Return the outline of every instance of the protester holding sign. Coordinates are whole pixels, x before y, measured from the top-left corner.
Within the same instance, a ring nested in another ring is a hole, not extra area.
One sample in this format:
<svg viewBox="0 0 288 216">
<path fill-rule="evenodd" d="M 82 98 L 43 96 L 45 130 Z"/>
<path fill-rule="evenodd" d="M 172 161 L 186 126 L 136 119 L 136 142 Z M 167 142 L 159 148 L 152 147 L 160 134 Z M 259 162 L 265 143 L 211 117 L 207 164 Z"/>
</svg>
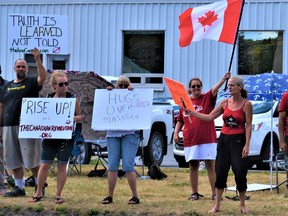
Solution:
<svg viewBox="0 0 288 216">
<path fill-rule="evenodd" d="M 46 72 L 41 60 L 40 51 L 36 48 L 31 51 L 34 56 L 36 63 L 38 73 L 38 77 L 27 77 L 28 70 L 28 66 L 26 61 L 22 59 L 15 60 L 14 70 L 16 74 L 16 78 L 12 81 L 8 82 L 3 88 L 2 94 L 0 96 L 0 122 L 3 123 L 3 134 L 4 156 L 7 168 L 13 171 L 13 173 L 15 180 L 15 186 L 11 191 L 4 194 L 5 197 L 13 197 L 24 196 L 26 195 L 24 187 L 25 186 L 24 175 L 24 167 L 32 171 L 34 178 L 37 178 L 38 168 L 40 161 L 41 147 L 41 143 L 31 139 L 18 139 L 19 127 L 19 122 L 21 110 L 22 98 L 27 97 L 38 97 L 38 95 L 46 78 Z"/>
<path fill-rule="evenodd" d="M 137 192 L 137 181 L 136 174 L 134 168 L 134 161 L 138 148 L 139 144 L 139 140 L 135 130 L 120 130 L 108 130 L 106 135 L 107 139 L 108 157 L 109 162 L 108 181 L 108 196 L 102 200 L 102 204 L 109 204 L 113 202 L 113 196 L 116 183 L 118 176 L 118 170 L 120 162 L 122 156 L 122 168 L 126 173 L 127 178 L 130 188 L 132 192 L 132 197 L 127 204 L 138 204 L 140 203 Z M 117 81 L 115 88 L 118 89 L 126 89 L 131 90 L 133 89 L 128 78 L 124 76 L 120 76 Z M 106 89 L 112 90 L 111 85 Z"/>
<path fill-rule="evenodd" d="M 41 200 L 44 195 L 42 192 L 45 182 L 47 179 L 49 170 L 53 162 L 55 157 L 57 157 L 58 166 L 57 181 L 57 186 L 55 198 L 55 203 L 60 204 L 64 202 L 64 200 L 61 195 L 63 189 L 66 182 L 67 176 L 66 167 L 70 156 L 73 149 L 75 140 L 73 134 L 71 140 L 63 139 L 44 139 L 42 146 L 43 147 L 41 159 L 41 163 L 38 175 L 38 187 L 33 197 L 28 201 L 33 202 L 37 202 Z M 67 81 L 67 77 L 65 73 L 60 71 L 56 71 L 51 77 L 50 82 L 53 92 L 47 95 L 50 98 L 72 98 L 76 96 L 67 91 L 68 89 L 69 82 Z M 74 123 L 81 122 L 82 118 L 80 107 L 80 104 L 76 98 L 76 104 L 74 116 Z"/>
<path fill-rule="evenodd" d="M 240 202 L 240 212 L 247 215 L 248 211 L 245 205 L 245 195 L 247 188 L 247 177 L 246 177 L 248 170 L 248 158 L 252 128 L 252 104 L 247 98 L 247 92 L 244 88 L 244 83 L 242 78 L 238 76 L 232 76 L 228 83 L 228 89 L 231 96 L 230 98 L 223 99 L 217 107 L 209 114 L 205 114 L 195 111 L 186 110 L 187 115 L 191 115 L 205 121 L 212 121 L 223 113 L 223 125 L 220 136 L 218 140 L 216 163 L 216 180 L 215 184 L 216 198 L 215 205 L 209 213 L 215 213 L 220 211 L 220 207 L 221 197 L 227 185 L 228 172 L 230 171 L 230 165 L 235 176 L 236 188 L 239 192 Z M 205 131 L 207 133 L 206 128 Z"/>
<path fill-rule="evenodd" d="M 215 180 L 215 169 L 216 147 L 217 143 L 216 136 L 214 121 L 206 122 L 200 120 L 192 116 L 187 116 L 183 107 L 182 107 L 178 115 L 174 135 L 174 140 L 176 143 L 179 142 L 179 132 L 183 127 L 184 144 L 184 148 L 185 158 L 189 165 L 190 169 L 189 171 L 191 187 L 192 187 L 192 193 L 188 200 L 193 201 L 198 200 L 202 195 L 198 193 L 198 177 L 199 161 L 205 160 L 205 164 L 208 172 L 208 176 L 211 188 L 212 195 L 212 199 L 216 198 L 215 197 L 215 192 L 214 188 Z M 191 94 L 191 100 L 196 112 L 208 114 L 213 110 L 216 103 L 216 99 L 219 88 L 224 84 L 225 80 L 230 78 L 231 74 L 229 71 L 223 77 L 211 90 L 204 94 L 202 94 L 202 83 L 200 79 L 196 78 L 192 78 L 189 83 L 189 88 L 188 93 Z"/>
</svg>

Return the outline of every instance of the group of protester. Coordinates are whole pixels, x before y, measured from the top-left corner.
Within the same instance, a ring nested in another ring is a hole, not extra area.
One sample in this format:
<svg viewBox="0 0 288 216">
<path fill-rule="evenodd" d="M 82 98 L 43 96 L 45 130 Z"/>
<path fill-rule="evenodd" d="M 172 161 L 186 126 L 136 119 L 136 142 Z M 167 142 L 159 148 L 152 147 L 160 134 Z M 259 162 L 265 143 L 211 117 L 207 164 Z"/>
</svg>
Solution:
<svg viewBox="0 0 288 216">
<path fill-rule="evenodd" d="M 74 145 L 73 136 L 69 141 L 58 139 L 44 140 L 42 144 L 42 139 L 28 139 L 18 138 L 22 98 L 33 98 L 38 97 L 43 84 L 47 77 L 46 71 L 42 63 L 39 50 L 36 48 L 31 51 L 36 62 L 38 77 L 27 77 L 28 67 L 27 62 L 23 59 L 17 59 L 14 65 L 14 70 L 16 74 L 16 78 L 2 86 L 0 97 L 0 120 L 2 127 L 3 148 L 0 149 L 1 161 L 1 193 L 5 197 L 19 197 L 26 196 L 24 175 L 25 169 L 31 170 L 36 183 L 35 190 L 35 194 L 29 201 L 33 202 L 40 201 L 45 194 L 45 184 L 47 177 L 49 168 L 57 154 L 58 161 L 57 188 L 55 198 L 55 203 L 63 203 L 64 201 L 61 195 L 66 179 L 66 165 Z M 57 72 L 52 75 L 50 82 L 53 93 L 48 97 L 61 98 L 74 96 L 67 91 L 68 84 L 66 74 L 62 72 Z M 15 186 L 9 193 L 4 186 L 4 160 L 6 169 L 11 172 L 14 178 Z M 76 106 L 74 118 L 74 122 L 80 122 L 82 118 L 79 103 L 76 99 Z"/>
<path fill-rule="evenodd" d="M 14 67 L 16 78 L 2 86 L 0 97 L 0 115 L 1 133 L 3 140 L 0 144 L 0 193 L 5 197 L 21 197 L 26 195 L 25 186 L 24 173 L 25 169 L 31 170 L 36 183 L 34 195 L 29 200 L 29 202 L 39 202 L 45 195 L 45 186 L 49 170 L 53 162 L 55 157 L 57 157 L 58 166 L 57 179 L 57 185 L 55 197 L 55 203 L 60 204 L 64 202 L 62 195 L 62 191 L 67 180 L 66 166 L 74 146 L 74 131 L 71 139 L 44 139 L 43 141 L 39 139 L 28 139 L 18 138 L 22 98 L 29 98 L 38 97 L 43 84 L 46 79 L 46 71 L 41 61 L 39 50 L 36 48 L 32 50 L 36 64 L 38 75 L 37 77 L 27 77 L 28 67 L 27 62 L 23 59 L 16 60 Z M 107 144 L 109 155 L 108 189 L 109 195 L 102 202 L 104 205 L 113 202 L 113 194 L 117 179 L 117 172 L 122 157 L 122 168 L 126 173 L 127 179 L 132 192 L 132 197 L 128 203 L 131 204 L 140 204 L 137 192 L 136 180 L 136 174 L 134 168 L 134 159 L 138 150 L 139 138 L 138 132 L 134 130 L 124 131 L 121 130 L 117 131 L 107 131 Z M 65 72 L 57 71 L 52 74 L 50 80 L 51 92 L 46 96 L 49 98 L 76 98 L 76 104 L 74 116 L 74 124 L 81 122 L 82 118 L 80 104 L 75 95 L 67 91 L 69 83 Z M 133 88 L 130 84 L 130 80 L 124 76 L 120 76 L 115 87 L 109 86 L 108 90 L 115 88 L 132 90 Z M 4 183 L 5 179 L 5 168 L 13 174 L 15 186 L 11 191 L 7 191 Z"/>
<path fill-rule="evenodd" d="M 185 158 L 189 165 L 189 173 L 192 193 L 187 200 L 195 201 L 204 195 L 198 193 L 198 170 L 200 161 L 204 161 L 208 172 L 208 177 L 211 189 L 211 198 L 216 202 L 210 212 L 215 213 L 219 211 L 223 192 L 226 186 L 230 165 L 235 176 L 236 188 L 239 192 L 240 202 L 240 210 L 243 214 L 247 214 L 248 210 L 245 205 L 245 193 L 247 189 L 248 156 L 252 129 L 252 104 L 247 98 L 248 93 L 245 89 L 243 79 L 239 76 L 232 76 L 228 71 L 219 82 L 205 94 L 202 93 L 203 82 L 198 78 L 191 78 L 188 91 L 195 110 L 189 110 L 182 107 L 178 115 L 174 135 L 174 141 L 179 143 L 179 132 L 183 129 Z M 7 197 L 25 196 L 24 168 L 31 170 L 36 181 L 35 193 L 29 202 L 39 202 L 45 194 L 45 185 L 50 167 L 56 155 L 58 160 L 57 187 L 55 197 L 55 204 L 65 202 L 61 195 L 67 177 L 66 166 L 74 144 L 74 137 L 70 140 L 46 139 L 42 142 L 36 139 L 18 139 L 21 104 L 24 97 L 37 97 L 46 78 L 46 72 L 41 60 L 39 50 L 35 48 L 32 52 L 37 65 L 38 77 L 27 77 L 28 66 L 25 60 L 19 58 L 15 63 L 14 68 L 16 78 L 2 86 L 0 98 L 0 119 L 3 141 L 0 145 L 0 193 Z M 140 204 L 137 191 L 137 179 L 134 167 L 134 159 L 136 155 L 139 143 L 139 136 L 136 130 L 108 130 L 107 135 L 107 142 L 109 166 L 108 177 L 108 196 L 102 200 L 103 205 L 113 203 L 113 195 L 117 180 L 117 174 L 121 158 L 123 171 L 125 171 L 132 195 L 129 204 Z M 50 82 L 52 93 L 46 97 L 55 98 L 69 98 L 77 96 L 67 91 L 69 83 L 65 73 L 60 71 L 53 73 Z M 280 103 L 279 110 L 279 125 L 280 149 L 287 152 L 288 134 L 288 127 L 286 127 L 288 120 L 286 113 L 288 108 L 288 93 L 285 93 Z M 4 184 L 4 161 L 7 169 L 12 171 L 15 181 L 15 187 L 7 193 Z M 129 79 L 124 76 L 120 76 L 115 86 L 106 87 L 111 92 L 114 88 L 133 90 Z M 215 107 L 218 90 L 227 80 L 230 97 L 222 100 L 216 108 Z M 223 116 L 223 125 L 220 136 L 217 141 L 214 120 L 221 115 Z M 79 102 L 76 98 L 76 106 L 74 116 L 74 123 L 81 122 L 82 118 Z"/>
<path fill-rule="evenodd" d="M 220 204 L 223 192 L 227 185 L 228 173 L 231 167 L 235 177 L 236 188 L 239 193 L 241 213 L 247 214 L 248 210 L 245 205 L 247 185 L 248 158 L 252 128 L 252 104 L 247 98 L 249 93 L 245 90 L 243 79 L 239 76 L 232 76 L 228 71 L 223 78 L 209 91 L 203 95 L 201 91 L 202 87 L 201 79 L 196 78 L 192 78 L 189 83 L 189 88 L 188 93 L 190 93 L 192 102 L 195 110 L 188 110 L 182 107 L 179 112 L 174 134 L 174 141 L 179 143 L 179 132 L 183 129 L 184 147 L 185 159 L 189 164 L 192 193 L 188 200 L 192 202 L 204 196 L 198 193 L 198 175 L 199 161 L 205 161 L 212 193 L 212 198 L 216 203 L 209 213 L 216 213 L 220 211 Z M 288 119 L 286 113 L 288 109 L 288 92 L 285 92 L 282 98 L 278 109 L 279 113 L 279 126 L 280 148 L 283 151 L 287 151 L 288 139 Z M 214 108 L 218 90 L 228 78 L 228 89 L 230 97 L 222 100 L 216 108 Z M 216 141 L 216 133 L 214 123 L 214 119 L 220 116 L 222 114 L 223 124 L 220 135 Z"/>
</svg>

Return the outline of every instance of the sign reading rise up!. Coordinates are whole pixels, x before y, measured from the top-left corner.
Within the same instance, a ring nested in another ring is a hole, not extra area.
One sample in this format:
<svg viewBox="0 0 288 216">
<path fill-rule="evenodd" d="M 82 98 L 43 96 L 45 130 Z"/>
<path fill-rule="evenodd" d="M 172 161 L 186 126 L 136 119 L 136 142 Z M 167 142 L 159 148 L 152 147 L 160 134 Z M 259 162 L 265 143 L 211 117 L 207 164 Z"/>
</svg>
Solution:
<svg viewBox="0 0 288 216">
<path fill-rule="evenodd" d="M 30 53 L 33 48 L 38 48 L 41 53 L 50 54 L 68 54 L 68 32 L 67 28 L 68 24 L 67 22 L 68 20 L 67 16 L 57 15 L 48 15 L 26 14 L 9 14 L 8 21 L 8 51 L 16 53 Z"/>
<path fill-rule="evenodd" d="M 19 130 L 19 138 L 28 138 L 51 139 L 71 139 L 74 128 L 74 121 L 73 123 L 75 108 L 76 98 L 23 98 L 22 101 L 20 121 Z"/>
</svg>

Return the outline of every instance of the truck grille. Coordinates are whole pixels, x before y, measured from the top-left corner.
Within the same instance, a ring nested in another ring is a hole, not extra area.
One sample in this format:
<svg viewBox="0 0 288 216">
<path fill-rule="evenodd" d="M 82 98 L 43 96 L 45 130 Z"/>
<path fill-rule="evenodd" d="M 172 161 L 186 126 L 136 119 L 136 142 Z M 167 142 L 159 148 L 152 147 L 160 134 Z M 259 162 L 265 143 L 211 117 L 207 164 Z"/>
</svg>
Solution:
<svg viewBox="0 0 288 216">
<path fill-rule="evenodd" d="M 179 137 L 179 143 L 175 143 L 175 149 L 177 150 L 184 151 L 184 149 L 183 138 L 181 137 Z"/>
</svg>

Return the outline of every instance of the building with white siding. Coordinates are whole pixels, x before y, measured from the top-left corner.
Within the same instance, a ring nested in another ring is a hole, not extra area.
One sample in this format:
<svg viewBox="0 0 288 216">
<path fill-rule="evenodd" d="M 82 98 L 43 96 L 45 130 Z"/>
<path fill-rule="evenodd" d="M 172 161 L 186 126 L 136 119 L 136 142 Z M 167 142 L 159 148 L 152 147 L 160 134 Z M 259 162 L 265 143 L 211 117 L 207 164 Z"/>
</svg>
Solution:
<svg viewBox="0 0 288 216">
<path fill-rule="evenodd" d="M 8 80 L 12 80 L 14 76 L 13 66 L 16 59 L 24 58 L 29 62 L 31 70 L 35 69 L 30 55 L 22 52 L 12 52 L 8 45 L 9 39 L 8 33 L 9 27 L 9 14 L 35 14 L 55 16 L 67 16 L 67 52 L 59 54 L 47 53 L 42 54 L 44 66 L 48 69 L 65 69 L 71 71 L 93 71 L 100 75 L 118 76 L 122 74 L 129 76 L 135 87 L 155 88 L 155 97 L 170 95 L 162 77 L 168 77 L 188 85 L 188 81 L 193 77 L 199 77 L 204 83 L 204 92 L 212 87 L 223 75 L 228 69 L 232 52 L 232 45 L 209 40 L 191 43 L 188 47 L 183 48 L 179 47 L 179 15 L 188 8 L 215 2 L 216 0 L 143 0 L 54 0 L 47 1 L 35 0 L 0 0 L 0 27 L 1 31 L 0 38 L 0 64 L 2 68 L 2 76 Z M 287 65 L 288 38 L 287 34 L 288 22 L 288 0 L 246 0 L 240 25 L 240 30 L 231 69 L 232 74 L 239 74 L 244 76 L 270 71 L 288 74 Z"/>
</svg>

